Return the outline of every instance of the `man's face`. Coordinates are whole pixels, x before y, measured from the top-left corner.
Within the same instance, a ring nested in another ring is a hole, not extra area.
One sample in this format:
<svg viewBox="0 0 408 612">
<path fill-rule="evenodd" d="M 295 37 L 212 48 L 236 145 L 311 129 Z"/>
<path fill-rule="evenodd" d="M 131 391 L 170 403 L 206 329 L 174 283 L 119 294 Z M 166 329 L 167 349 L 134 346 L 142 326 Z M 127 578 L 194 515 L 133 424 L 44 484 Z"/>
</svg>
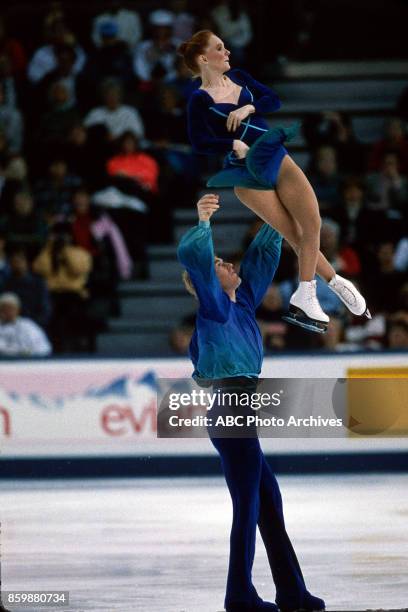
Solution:
<svg viewBox="0 0 408 612">
<path fill-rule="evenodd" d="M 3 324 L 10 323 L 14 323 L 17 318 L 19 314 L 19 309 L 16 304 L 7 302 L 0 305 L 0 320 Z"/>
<path fill-rule="evenodd" d="M 224 291 L 229 291 L 237 289 L 241 283 L 241 279 L 236 272 L 232 263 L 224 262 L 221 258 L 217 257 L 215 259 L 215 266 L 216 274 Z"/>
</svg>

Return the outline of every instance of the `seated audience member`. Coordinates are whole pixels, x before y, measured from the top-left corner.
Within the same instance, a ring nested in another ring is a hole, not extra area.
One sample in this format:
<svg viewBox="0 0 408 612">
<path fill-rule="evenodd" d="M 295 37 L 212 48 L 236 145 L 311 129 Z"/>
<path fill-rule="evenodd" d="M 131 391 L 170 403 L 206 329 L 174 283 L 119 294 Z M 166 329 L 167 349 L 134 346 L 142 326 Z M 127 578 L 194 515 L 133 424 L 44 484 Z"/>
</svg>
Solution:
<svg viewBox="0 0 408 612">
<path fill-rule="evenodd" d="M 403 237 L 398 243 L 395 249 L 394 256 L 394 265 L 395 269 L 404 272 L 408 272 L 408 237 Z"/>
<path fill-rule="evenodd" d="M 174 65 L 174 70 L 164 78 L 164 84 L 177 92 L 178 96 L 182 101 L 182 103 L 185 107 L 193 91 L 199 87 L 199 80 L 191 78 L 191 73 L 187 67 L 182 56 L 177 55 Z"/>
<path fill-rule="evenodd" d="M 216 4 L 215 8 L 211 11 L 211 16 L 215 23 L 220 36 L 223 40 L 226 47 L 230 50 L 235 63 L 245 67 L 247 63 L 248 53 L 247 48 L 252 40 L 253 36 L 252 24 L 244 3 L 239 0 L 219 0 Z"/>
<path fill-rule="evenodd" d="M 74 102 L 70 97 L 68 88 L 64 80 L 56 80 L 50 85 L 48 95 L 48 110 L 42 114 L 34 134 L 34 142 L 37 149 L 54 147 L 53 151 L 61 147 L 64 143 L 67 135 L 74 125 L 78 123 L 80 119 L 80 114 Z"/>
<path fill-rule="evenodd" d="M 163 77 L 170 74 L 173 70 L 179 42 L 173 36 L 172 30 L 174 22 L 174 15 L 170 11 L 159 9 L 152 12 L 149 17 L 149 23 L 151 27 L 151 38 L 143 41 L 138 45 L 135 51 L 133 64 L 133 68 L 136 75 L 141 81 L 148 85 L 152 79 L 153 73 L 159 71 Z"/>
<path fill-rule="evenodd" d="M 46 245 L 33 263 L 33 271 L 43 276 L 46 281 L 50 293 L 52 304 L 52 316 L 49 326 L 49 330 L 55 351 L 59 353 L 71 350 L 83 350 L 86 339 L 88 349 L 94 336 L 94 330 L 90 328 L 87 313 L 89 295 L 87 285 L 92 266 L 92 258 L 86 250 L 73 244 L 72 230 L 69 223 L 58 223 L 53 227 Z"/>
<path fill-rule="evenodd" d="M 10 273 L 10 268 L 9 263 L 6 252 L 6 236 L 2 233 L 0 233 L 0 289 L 8 277 Z"/>
<path fill-rule="evenodd" d="M 9 213 L 0 218 L 0 230 L 6 238 L 7 246 L 10 251 L 20 248 L 25 250 L 30 261 L 35 257 L 47 238 L 47 226 L 41 215 L 34 206 L 34 201 L 32 196 L 28 191 L 20 190 L 15 193 L 13 198 L 12 209 Z"/>
<path fill-rule="evenodd" d="M 10 67 L 10 74 L 18 80 L 21 81 L 24 77 L 27 61 L 26 53 L 24 48 L 20 41 L 8 35 L 3 15 L 0 17 L 0 54 L 6 58 Z"/>
<path fill-rule="evenodd" d="M 8 150 L 10 155 L 15 155 L 20 153 L 23 144 L 24 126 L 23 118 L 19 110 L 14 106 L 7 103 L 3 83 L 0 82 L 0 129 L 6 138 Z"/>
<path fill-rule="evenodd" d="M 114 0 L 106 11 L 96 16 L 93 21 L 92 26 L 92 39 L 95 46 L 99 47 L 103 46 L 103 33 L 101 29 L 102 24 L 109 22 L 114 24 L 117 29 L 117 38 L 125 43 L 131 50 L 135 47 L 141 39 L 142 35 L 142 23 L 138 13 L 123 7 L 122 1 Z"/>
<path fill-rule="evenodd" d="M 315 153 L 314 169 L 309 174 L 309 179 L 315 191 L 321 211 L 328 214 L 339 202 L 340 194 L 341 178 L 338 168 L 336 151 L 333 147 L 327 146 L 321 146 Z"/>
<path fill-rule="evenodd" d="M 118 143 L 118 153 L 107 161 L 107 173 L 111 176 L 121 176 L 129 178 L 133 180 L 145 190 L 157 194 L 158 190 L 159 166 L 155 159 L 147 153 L 140 151 L 138 140 L 133 133 L 128 131 L 123 134 Z"/>
<path fill-rule="evenodd" d="M 288 329 L 288 325 L 282 320 L 282 316 L 286 313 L 283 309 L 283 305 L 281 293 L 278 285 L 272 284 L 265 295 L 263 302 L 257 310 L 256 315 L 262 335 L 265 349 L 270 350 L 282 350 L 286 348 L 286 337 Z"/>
<path fill-rule="evenodd" d="M 369 156 L 368 165 L 369 172 L 379 172 L 382 166 L 385 154 L 390 151 L 398 154 L 400 161 L 400 171 L 404 174 L 408 174 L 408 142 L 403 122 L 398 118 L 392 118 L 386 123 L 384 136 L 383 139 L 373 145 Z"/>
<path fill-rule="evenodd" d="M 195 327 L 196 314 L 195 313 L 185 316 L 177 326 L 171 330 L 169 337 L 169 343 L 172 350 L 178 355 L 188 355 L 190 341 Z"/>
<path fill-rule="evenodd" d="M 10 293 L 4 293 L 0 295 L 0 356 L 7 357 L 47 356 L 52 352 L 52 348 L 44 331 L 33 321 L 28 318 L 20 316 L 20 301 L 17 295 Z"/>
<path fill-rule="evenodd" d="M 114 278 L 120 278 L 127 281 L 131 276 L 132 272 L 132 262 L 123 237 L 118 227 L 107 213 L 100 210 L 97 211 L 91 207 L 91 198 L 88 190 L 84 187 L 79 187 L 73 195 L 72 206 L 73 210 L 72 221 L 72 228 L 74 243 L 88 251 L 95 259 L 94 264 L 97 265 L 99 256 L 102 256 L 105 249 L 103 245 L 104 241 L 107 241 L 109 245 L 109 252 L 112 254 L 111 261 L 115 263 L 116 274 Z"/>
<path fill-rule="evenodd" d="M 35 197 L 39 208 L 51 224 L 57 217 L 68 214 L 73 190 L 80 185 L 81 179 L 77 176 L 70 173 L 66 161 L 60 157 L 56 157 L 50 161 L 48 168 L 48 177 L 38 180 L 35 186 Z"/>
<path fill-rule="evenodd" d="M 97 189 L 105 184 L 105 165 L 111 149 L 107 131 L 104 126 L 96 125 L 87 129 L 82 123 L 78 122 L 71 129 L 61 150 L 63 157 L 74 174 L 81 177 L 86 183 Z M 92 163 L 88 162 L 92 159 Z"/>
<path fill-rule="evenodd" d="M 102 124 L 107 128 L 111 140 L 117 139 L 125 132 L 130 131 L 138 138 L 144 138 L 144 128 L 142 120 L 138 112 L 135 108 L 122 104 L 122 89 L 119 83 L 116 79 L 106 79 L 101 86 L 104 105 L 93 109 L 86 116 L 84 122 L 85 127 L 90 127 L 98 124 Z"/>
<path fill-rule="evenodd" d="M 62 82 L 66 89 L 66 105 L 70 108 L 74 107 L 77 103 L 77 83 L 78 75 L 75 71 L 76 53 L 75 48 L 71 45 L 67 44 L 63 44 L 55 47 L 56 64 L 55 68 L 46 74 L 36 86 L 37 100 L 38 108 L 37 112 L 41 115 L 43 107 L 47 104 L 51 86 L 57 82 Z"/>
<path fill-rule="evenodd" d="M 395 248 L 392 242 L 383 242 L 376 245 L 375 252 L 375 262 L 371 269 L 363 276 L 362 283 L 368 304 L 370 305 L 370 311 L 375 314 L 379 313 L 384 314 L 391 313 L 395 307 L 395 299 L 399 294 L 406 279 L 406 274 L 396 269 L 394 262 L 394 252 Z"/>
<path fill-rule="evenodd" d="M 173 12 L 173 27 L 172 31 L 174 39 L 181 41 L 189 40 L 197 29 L 195 26 L 196 22 L 196 17 L 192 13 L 188 12 L 188 0 L 172 0 L 171 4 L 171 8 Z"/>
<path fill-rule="evenodd" d="M 387 152 L 384 156 L 381 167 L 379 172 L 368 175 L 367 180 L 367 196 L 371 207 L 375 209 L 400 211 L 401 217 L 403 214 L 407 215 L 408 195 L 408 179 L 400 173 L 400 161 L 397 153 L 391 152 Z"/>
<path fill-rule="evenodd" d="M 34 84 L 38 83 L 43 78 L 57 67 L 57 48 L 60 46 L 71 45 L 75 50 L 76 56 L 76 60 L 73 67 L 73 71 L 76 75 L 83 69 L 86 58 L 84 51 L 76 42 L 73 34 L 68 29 L 62 16 L 56 16 L 55 18 L 51 18 L 46 25 L 46 29 L 45 33 L 46 39 L 46 44 L 36 50 L 33 55 L 28 65 L 27 75 L 29 80 Z"/>
<path fill-rule="evenodd" d="M 362 174 L 365 170 L 366 164 L 366 146 L 359 142 L 354 132 L 351 118 L 347 113 L 334 112 L 330 111 L 321 113 L 312 113 L 306 117 L 302 125 L 303 134 L 309 148 L 315 149 L 320 146 L 327 145 L 332 147 L 336 150 L 339 169 L 341 173 L 356 175 Z"/>
<path fill-rule="evenodd" d="M 391 349 L 399 349 L 408 350 L 408 310 L 395 313 L 388 321 L 387 338 L 387 346 Z"/>
<path fill-rule="evenodd" d="M 340 239 L 340 225 L 333 220 L 323 217 L 320 236 L 320 248 L 322 252 L 331 264 L 337 273 L 352 278 L 360 275 L 361 271 L 361 264 L 357 252 L 350 246 L 341 246 Z"/>
<path fill-rule="evenodd" d="M 2 286 L 0 283 L 0 290 L 3 291 L 16 294 L 20 298 L 22 316 L 30 318 L 43 328 L 46 329 L 50 317 L 51 311 L 50 299 L 47 286 L 43 278 L 31 272 L 27 256 L 23 250 L 16 250 L 9 256 L 10 272 L 6 280 Z"/>
<path fill-rule="evenodd" d="M 83 89 L 83 96 L 87 95 L 90 100 L 94 100 L 94 94 L 100 82 L 104 79 L 113 77 L 119 80 L 124 89 L 128 91 L 130 90 L 135 80 L 132 64 L 132 58 L 127 44 L 119 38 L 119 28 L 115 21 L 108 19 L 99 23 L 99 29 L 101 44 L 96 47 L 90 54 L 81 77 Z"/>
</svg>

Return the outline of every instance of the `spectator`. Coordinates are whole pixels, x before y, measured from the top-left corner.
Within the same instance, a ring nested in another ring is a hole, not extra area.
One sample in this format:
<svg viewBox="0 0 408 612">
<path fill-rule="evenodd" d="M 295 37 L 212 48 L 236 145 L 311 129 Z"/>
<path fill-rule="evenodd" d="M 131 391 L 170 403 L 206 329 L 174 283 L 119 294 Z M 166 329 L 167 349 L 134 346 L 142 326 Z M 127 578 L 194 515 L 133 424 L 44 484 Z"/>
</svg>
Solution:
<svg viewBox="0 0 408 612">
<path fill-rule="evenodd" d="M 182 102 L 183 108 L 185 108 L 190 97 L 193 91 L 198 88 L 200 84 L 199 80 L 191 78 L 191 73 L 184 61 L 184 59 L 179 54 L 176 58 L 174 65 L 174 70 L 164 78 L 164 84 L 177 92 L 178 97 Z"/>
<path fill-rule="evenodd" d="M 394 245 L 390 242 L 381 242 L 376 249 L 376 260 L 372 270 L 365 275 L 363 279 L 364 290 L 367 297 L 367 303 L 370 304 L 370 309 L 375 313 L 387 314 L 392 312 L 395 307 L 395 298 L 401 290 L 406 277 L 404 273 L 396 269 L 394 263 Z"/>
<path fill-rule="evenodd" d="M 131 131 L 124 132 L 118 143 L 118 153 L 107 161 L 107 173 L 111 176 L 117 175 L 127 177 L 135 181 L 143 190 L 158 194 L 159 166 L 155 159 L 148 154 L 140 151 L 138 140 Z"/>
<path fill-rule="evenodd" d="M 256 313 L 263 339 L 265 349 L 270 350 L 282 350 L 286 348 L 286 337 L 288 329 L 287 324 L 281 319 L 284 314 L 282 296 L 278 285 L 272 284 L 269 288 L 260 307 L 258 309 Z"/>
<path fill-rule="evenodd" d="M 33 263 L 33 271 L 42 276 L 46 280 L 52 301 L 52 315 L 49 327 L 50 334 L 56 353 L 72 350 L 83 350 L 85 340 L 87 348 L 93 346 L 95 330 L 91 328 L 87 314 L 89 294 L 87 288 L 87 283 L 92 267 L 92 257 L 81 247 L 73 245 L 73 238 L 70 223 L 59 223 L 54 226 L 46 245 Z"/>
<path fill-rule="evenodd" d="M 34 207 L 34 202 L 31 194 L 25 190 L 20 190 L 15 193 L 13 200 L 13 206 L 11 212 L 0 218 L 0 230 L 6 237 L 7 245 L 10 250 L 21 248 L 25 250 L 30 261 L 34 258 L 46 240 L 47 232 L 47 226 L 40 214 Z"/>
<path fill-rule="evenodd" d="M 140 42 L 142 35 L 142 24 L 138 12 L 123 8 L 121 1 L 116 1 L 109 3 L 109 8 L 103 13 L 94 18 L 92 26 L 92 39 L 96 47 L 103 47 L 103 33 L 101 28 L 102 24 L 109 22 L 113 23 L 117 30 L 117 36 L 119 40 L 124 42 L 131 50 Z"/>
<path fill-rule="evenodd" d="M 68 44 L 65 44 L 57 46 L 55 50 L 56 65 L 54 69 L 49 72 L 43 77 L 38 84 L 39 99 L 38 102 L 39 107 L 37 112 L 41 113 L 42 107 L 48 103 L 47 96 L 48 98 L 51 86 L 56 82 L 63 83 L 67 93 L 65 103 L 71 108 L 77 104 L 77 72 L 75 71 L 76 53 L 74 47 Z"/>
<path fill-rule="evenodd" d="M 360 143 L 354 133 L 351 117 L 347 113 L 334 112 L 330 111 L 322 113 L 312 113 L 305 118 L 302 127 L 304 136 L 308 146 L 312 149 L 325 145 L 335 148 L 337 155 L 339 169 L 341 173 L 356 175 L 363 173 L 365 169 L 366 147 Z"/>
<path fill-rule="evenodd" d="M 351 176 L 344 181 L 341 192 L 342 196 L 342 200 L 340 204 L 331 210 L 330 217 L 339 223 L 341 230 L 341 234 L 344 244 L 354 247 L 360 255 L 367 252 L 369 243 L 381 240 L 384 229 L 384 219 L 382 215 L 368 209 L 366 198 L 364 185 L 360 179 Z"/>
<path fill-rule="evenodd" d="M 239 0 L 219 0 L 216 7 L 212 10 L 211 15 L 216 25 L 220 36 L 224 41 L 225 46 L 230 50 L 234 63 L 241 66 L 245 66 L 247 62 L 248 54 L 247 48 L 252 40 L 253 34 L 251 21 L 245 7 L 244 3 Z"/>
<path fill-rule="evenodd" d="M 169 337 L 169 343 L 172 350 L 178 355 L 188 355 L 190 342 L 195 328 L 196 313 L 194 313 L 184 317 L 178 325 L 171 330 Z"/>
<path fill-rule="evenodd" d="M 392 118 L 386 123 L 384 138 L 374 145 L 370 153 L 368 164 L 368 170 L 371 172 L 379 172 L 382 166 L 385 154 L 391 151 L 398 154 L 400 161 L 400 171 L 404 174 L 408 174 L 408 141 L 406 137 L 404 125 L 400 118 Z"/>
<path fill-rule="evenodd" d="M 139 43 L 134 55 L 133 68 L 136 75 L 139 79 L 148 85 L 152 79 L 154 72 L 158 72 L 163 78 L 168 75 L 173 71 L 176 57 L 176 50 L 178 46 L 178 41 L 173 37 L 172 30 L 174 23 L 174 15 L 170 11 L 159 9 L 152 12 L 149 17 L 149 21 L 152 28 L 152 38 Z"/>
<path fill-rule="evenodd" d="M 396 313 L 393 317 L 391 317 L 388 323 L 387 340 L 387 347 L 394 350 L 398 349 L 408 350 L 408 311 Z"/>
<path fill-rule="evenodd" d="M 103 79 L 110 78 L 117 78 L 126 91 L 131 90 L 135 78 L 133 73 L 132 60 L 128 46 L 124 41 L 119 38 L 119 33 L 118 24 L 113 20 L 106 20 L 99 23 L 99 27 L 101 43 L 90 55 L 82 74 L 83 90 L 83 98 L 86 94 L 87 102 L 94 100 L 94 93 Z"/>
<path fill-rule="evenodd" d="M 73 206 L 72 229 L 75 244 L 87 250 L 94 258 L 98 258 L 103 250 L 102 241 L 109 240 L 110 250 L 113 254 L 111 261 L 115 260 L 116 268 L 116 275 L 126 281 L 130 278 L 132 270 L 132 262 L 122 235 L 118 227 L 112 220 L 108 214 L 99 212 L 91 208 L 91 199 L 88 190 L 84 187 L 80 187 L 74 192 L 72 204 Z"/>
<path fill-rule="evenodd" d="M 61 149 L 68 166 L 74 174 L 81 177 L 88 184 L 96 189 L 105 184 L 105 166 L 110 150 L 110 144 L 108 140 L 108 134 L 105 127 L 96 125 L 87 130 L 81 122 L 76 122 L 70 130 L 66 140 Z"/>
<path fill-rule="evenodd" d="M 20 153 L 23 142 L 23 119 L 21 114 L 18 109 L 7 103 L 4 88 L 4 84 L 0 82 L 0 128 L 6 137 L 8 149 L 10 154 L 13 155 Z"/>
<path fill-rule="evenodd" d="M 31 319 L 20 316 L 20 301 L 17 295 L 10 293 L 3 293 L 0 297 L 0 356 L 16 356 L 20 357 L 33 356 L 47 356 L 52 352 L 52 348 L 44 331 Z"/>
<path fill-rule="evenodd" d="M 326 213 L 333 209 L 339 203 L 340 191 L 340 186 L 341 180 L 337 164 L 337 156 L 336 151 L 333 147 L 327 146 L 321 146 L 317 151 L 315 155 L 315 169 L 310 174 L 310 181 L 315 191 L 321 211 Z"/>
<path fill-rule="evenodd" d="M 196 17 L 192 14 L 188 12 L 188 4 L 187 0 L 172 0 L 171 7 L 174 16 L 173 25 L 173 35 L 174 39 L 181 42 L 189 39 L 197 29 L 195 26 L 196 22 Z"/>
<path fill-rule="evenodd" d="M 68 88 L 64 80 L 59 80 L 54 82 L 50 85 L 49 92 L 48 105 L 49 109 L 42 114 L 34 139 L 36 150 L 40 147 L 46 147 L 56 152 L 60 149 L 65 140 L 67 135 L 74 125 L 79 121 L 80 117 L 79 111 L 74 105 L 74 101 L 70 96 Z"/>
<path fill-rule="evenodd" d="M 360 275 L 361 271 L 361 265 L 357 252 L 350 246 L 340 246 L 340 225 L 331 219 L 323 218 L 322 222 L 320 240 L 320 249 L 337 273 L 352 278 Z"/>
<path fill-rule="evenodd" d="M 4 18 L 0 15 L 0 56 L 6 57 L 10 68 L 10 74 L 18 80 L 23 79 L 27 61 L 26 54 L 23 45 L 16 39 L 8 36 L 4 22 Z"/>
<path fill-rule="evenodd" d="M 68 167 L 66 161 L 60 157 L 55 157 L 49 164 L 47 177 L 38 181 L 35 187 L 35 196 L 39 207 L 50 223 L 59 216 L 66 215 L 69 211 L 73 191 L 82 182 L 79 177 L 68 172 Z"/>
<path fill-rule="evenodd" d="M 10 265 L 10 273 L 7 278 L 2 287 L 2 291 L 10 292 L 16 294 L 19 298 L 21 305 L 21 310 L 22 316 L 30 318 L 43 328 L 46 329 L 50 316 L 51 310 L 49 294 L 45 281 L 42 277 L 32 274 L 26 254 L 23 250 L 16 250 L 11 255 L 9 259 Z"/>
<path fill-rule="evenodd" d="M 378 171 L 367 176 L 367 196 L 372 208 L 384 210 L 392 209 L 406 215 L 406 208 L 408 204 L 408 179 L 400 174 L 400 161 L 397 153 L 391 151 L 384 154 L 384 156 L 379 173 Z"/>
<path fill-rule="evenodd" d="M 89 112 L 85 119 L 84 124 L 87 127 L 93 126 L 97 124 L 101 124 L 105 125 L 109 133 L 110 140 L 113 140 L 121 136 L 124 132 L 129 131 L 135 134 L 136 138 L 143 138 L 144 134 L 144 127 L 140 116 L 137 110 L 129 106 L 121 104 L 122 94 L 122 89 L 119 83 L 114 79 L 106 79 L 102 85 L 102 94 L 104 102 L 104 106 L 95 108 Z"/>
<path fill-rule="evenodd" d="M 82 48 L 76 43 L 74 35 L 68 29 L 62 16 L 56 16 L 53 20 L 52 18 L 46 28 L 46 44 L 35 51 L 29 63 L 27 74 L 30 81 L 34 84 L 39 83 L 45 76 L 56 68 L 58 63 L 57 54 L 57 50 L 59 46 L 71 45 L 75 49 L 76 59 L 73 68 L 74 74 L 78 74 L 83 68 L 85 63 L 86 57 Z"/>
<path fill-rule="evenodd" d="M 395 269 L 404 272 L 408 272 L 408 237 L 403 237 L 398 243 L 395 250 L 394 257 L 394 265 Z"/>
<path fill-rule="evenodd" d="M 10 273 L 10 268 L 7 256 L 6 255 L 6 237 L 4 233 L 0 233 L 0 286 L 1 288 L 8 277 Z"/>
</svg>

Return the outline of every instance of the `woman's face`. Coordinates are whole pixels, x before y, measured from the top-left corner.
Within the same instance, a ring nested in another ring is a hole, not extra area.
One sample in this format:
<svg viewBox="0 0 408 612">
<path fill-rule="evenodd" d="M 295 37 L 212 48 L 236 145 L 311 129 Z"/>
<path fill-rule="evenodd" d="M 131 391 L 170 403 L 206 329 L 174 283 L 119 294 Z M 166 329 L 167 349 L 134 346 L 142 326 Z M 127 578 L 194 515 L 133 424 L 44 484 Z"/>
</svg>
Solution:
<svg viewBox="0 0 408 612">
<path fill-rule="evenodd" d="M 230 69 L 230 65 L 229 61 L 230 51 L 226 49 L 223 42 L 219 37 L 212 35 L 209 40 L 207 48 L 204 54 L 200 56 L 201 60 L 201 68 L 207 68 L 212 71 L 223 73 Z"/>
</svg>

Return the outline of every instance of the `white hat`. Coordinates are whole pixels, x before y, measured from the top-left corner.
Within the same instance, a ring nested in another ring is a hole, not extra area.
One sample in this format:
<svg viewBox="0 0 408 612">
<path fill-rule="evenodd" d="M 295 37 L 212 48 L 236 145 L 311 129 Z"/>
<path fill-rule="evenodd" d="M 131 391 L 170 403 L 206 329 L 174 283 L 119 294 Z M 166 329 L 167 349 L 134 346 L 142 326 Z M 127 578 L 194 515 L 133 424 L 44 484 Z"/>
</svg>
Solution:
<svg viewBox="0 0 408 612">
<path fill-rule="evenodd" d="M 159 9 L 152 12 L 149 16 L 149 20 L 151 25 L 158 26 L 172 26 L 174 22 L 174 17 L 173 13 L 167 10 Z"/>
<path fill-rule="evenodd" d="M 0 295 L 0 305 L 5 304 L 12 304 L 19 308 L 20 308 L 21 304 L 19 297 L 15 294 L 10 292 L 7 292 Z"/>
</svg>

